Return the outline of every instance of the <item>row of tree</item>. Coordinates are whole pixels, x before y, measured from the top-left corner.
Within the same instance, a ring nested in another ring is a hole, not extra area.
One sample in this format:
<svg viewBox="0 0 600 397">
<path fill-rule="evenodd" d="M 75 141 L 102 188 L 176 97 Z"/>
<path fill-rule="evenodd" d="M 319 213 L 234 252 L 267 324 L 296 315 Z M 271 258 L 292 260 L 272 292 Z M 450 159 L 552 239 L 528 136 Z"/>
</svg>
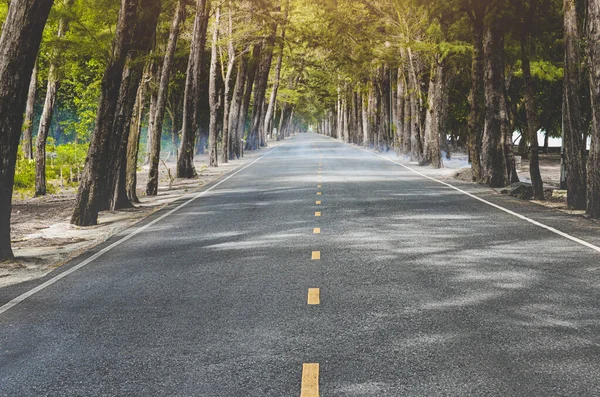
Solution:
<svg viewBox="0 0 600 397">
<path fill-rule="evenodd" d="M 423 0 L 405 1 L 377 0 L 357 2 L 339 0 L 335 2 L 324 2 L 318 18 L 330 27 L 324 46 L 337 94 L 336 102 L 323 115 L 318 126 L 323 133 L 351 142 L 396 150 L 423 165 L 442 166 L 441 148 L 448 153 L 447 136 L 462 142 L 469 152 L 474 181 L 495 187 L 500 187 L 518 181 L 513 150 L 513 131 L 521 132 L 520 154 L 529 158 L 534 197 L 544 200 L 544 189 L 539 167 L 538 131 L 543 130 L 549 135 L 562 135 L 564 139 L 564 158 L 569 207 L 586 210 L 589 217 L 600 218 L 600 166 L 598 162 L 600 137 L 596 119 L 600 76 L 596 60 L 600 46 L 598 39 L 598 1 L 594 0 Z M 589 155 L 586 146 L 589 136 L 592 143 Z"/>
<path fill-rule="evenodd" d="M 36 159 L 36 195 L 46 194 L 45 149 L 49 138 L 90 143 L 71 222 L 83 226 L 96 224 L 100 210 L 125 208 L 138 201 L 135 184 L 139 158 L 149 165 L 148 195 L 157 195 L 160 155 L 167 143 L 177 157 L 177 178 L 195 178 L 194 155 L 208 151 L 211 167 L 240 156 L 244 147 L 251 151 L 265 145 L 276 130 L 281 139 L 297 128 L 317 127 L 320 132 L 351 142 L 399 152 L 426 166 L 442 167 L 442 152 L 450 153 L 450 147 L 462 146 L 469 152 L 474 181 L 492 186 L 504 186 L 517 180 L 512 137 L 515 130 L 522 134 L 518 153 L 529 158 L 534 196 L 543 199 L 544 189 L 539 170 L 538 130 L 549 136 L 563 136 L 569 205 L 600 218 L 600 133 L 597 113 L 600 89 L 598 21 L 600 0 L 269 0 L 14 0 L 0 4 L 0 18 L 4 19 L 0 47 L 0 260 L 12 257 L 10 245 L 10 220 L 12 189 L 19 142 L 25 157 Z M 591 151 L 585 150 L 588 137 L 592 140 Z"/>
<path fill-rule="evenodd" d="M 71 222 L 79 227 L 97 224 L 99 211 L 131 207 L 137 201 L 136 178 L 141 137 L 146 134 L 146 160 L 149 165 L 149 177 L 145 193 L 152 196 L 158 194 L 159 172 L 165 127 L 170 130 L 171 140 L 177 147 L 177 178 L 193 178 L 197 176 L 194 164 L 194 154 L 209 151 L 210 167 L 240 157 L 243 149 L 254 150 L 266 145 L 276 126 L 279 140 L 289 135 L 293 128 L 293 101 L 277 100 L 282 72 L 290 5 L 289 1 L 177 0 L 13 0 L 4 12 L 0 7 L 0 16 L 5 18 L 0 41 L 0 121 L 0 261 L 13 257 L 10 244 L 11 200 L 16 160 L 20 141 L 24 156 L 36 161 L 36 195 L 46 195 L 46 144 L 52 128 L 71 131 L 72 140 L 89 141 L 88 155 L 82 172 Z M 56 121 L 56 113 L 71 115 Z"/>
</svg>

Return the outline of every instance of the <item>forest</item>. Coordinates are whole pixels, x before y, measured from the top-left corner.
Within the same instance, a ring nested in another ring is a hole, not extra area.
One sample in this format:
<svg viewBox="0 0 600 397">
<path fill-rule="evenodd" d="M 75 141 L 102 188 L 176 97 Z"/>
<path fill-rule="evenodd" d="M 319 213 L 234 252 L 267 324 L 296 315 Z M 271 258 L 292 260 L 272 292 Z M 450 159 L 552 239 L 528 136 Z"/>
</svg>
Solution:
<svg viewBox="0 0 600 397">
<path fill-rule="evenodd" d="M 589 218 L 600 219 L 600 62 L 600 0 L 119 0 L 5 0 L 0 3 L 1 34 L 0 43 L 0 261 L 12 258 L 10 230 L 11 204 L 16 190 L 29 189 L 36 197 L 52 193 L 53 185 L 48 182 L 64 172 L 78 190 L 70 223 L 80 226 L 96 225 L 100 211 L 127 208 L 139 202 L 136 173 L 141 162 L 149 165 L 148 182 L 142 189 L 147 196 L 157 195 L 160 161 L 167 153 L 177 157 L 176 178 L 195 178 L 194 155 L 208 152 L 211 168 L 240 157 L 243 150 L 257 150 L 300 131 L 312 130 L 347 142 L 409 157 L 420 165 L 439 168 L 454 147 L 468 152 L 474 182 L 500 188 L 518 180 L 515 169 L 515 153 L 528 159 L 534 198 L 544 200 L 544 183 L 540 173 L 538 131 L 549 137 L 561 137 L 568 207 L 585 211 Z M 515 131 L 522 137 L 516 147 L 512 141 Z"/>
</svg>

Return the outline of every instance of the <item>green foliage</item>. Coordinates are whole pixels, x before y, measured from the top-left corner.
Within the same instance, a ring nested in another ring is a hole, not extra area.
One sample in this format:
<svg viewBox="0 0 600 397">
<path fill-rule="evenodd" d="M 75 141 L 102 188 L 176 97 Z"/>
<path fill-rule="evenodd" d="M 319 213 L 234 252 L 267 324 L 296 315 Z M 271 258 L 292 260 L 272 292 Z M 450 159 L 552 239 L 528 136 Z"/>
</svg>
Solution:
<svg viewBox="0 0 600 397">
<path fill-rule="evenodd" d="M 47 146 L 46 175 L 47 181 L 47 191 L 51 194 L 57 192 L 57 187 L 61 185 L 60 181 L 61 169 L 63 173 L 63 185 L 68 186 L 68 179 L 73 172 L 74 176 L 78 171 L 83 169 L 88 149 L 88 144 L 82 144 L 72 143 L 56 146 L 53 138 L 49 138 Z M 23 155 L 21 148 L 19 148 L 16 167 L 14 188 L 17 193 L 33 195 L 35 187 L 35 160 L 26 159 Z M 76 183 L 71 183 L 70 186 L 76 186 Z"/>
<path fill-rule="evenodd" d="M 19 146 L 17 159 L 15 176 L 14 181 L 14 187 L 15 191 L 20 192 L 24 192 L 33 191 L 35 184 L 35 161 L 24 158 L 23 152 Z"/>
</svg>

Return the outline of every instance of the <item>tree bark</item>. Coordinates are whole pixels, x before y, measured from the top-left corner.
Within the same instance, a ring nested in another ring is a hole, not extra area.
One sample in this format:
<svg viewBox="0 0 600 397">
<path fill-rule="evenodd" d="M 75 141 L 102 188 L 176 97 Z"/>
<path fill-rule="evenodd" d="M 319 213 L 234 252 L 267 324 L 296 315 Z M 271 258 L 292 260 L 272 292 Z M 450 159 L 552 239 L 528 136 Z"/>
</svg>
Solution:
<svg viewBox="0 0 600 397">
<path fill-rule="evenodd" d="M 484 128 L 485 112 L 484 103 L 485 103 L 484 80 L 484 54 L 483 47 L 484 25 L 483 20 L 476 17 L 473 21 L 473 51 L 471 75 L 471 90 L 469 96 L 468 136 L 472 172 L 474 181 L 482 182 L 481 147 Z"/>
<path fill-rule="evenodd" d="M 423 154 L 421 132 L 420 113 L 419 109 L 420 107 L 419 103 L 421 94 L 420 95 L 419 80 L 417 74 L 415 63 L 416 59 L 410 48 L 408 50 L 409 74 L 411 113 L 410 123 L 411 161 L 421 163 L 423 159 Z"/>
<path fill-rule="evenodd" d="M 407 156 L 411 154 L 411 141 L 412 119 L 413 118 L 412 111 L 412 96 L 410 82 L 410 77 L 406 75 L 406 90 L 404 102 L 404 128 L 402 134 L 402 153 Z"/>
<path fill-rule="evenodd" d="M 38 67 L 38 63 L 36 59 L 29 85 L 25 115 L 23 137 L 22 147 L 24 155 L 26 159 L 33 159 L 33 148 L 32 144 L 33 128 L 37 83 Z"/>
<path fill-rule="evenodd" d="M 492 187 L 505 187 L 508 183 L 507 166 L 506 162 L 503 129 L 503 125 L 507 116 L 505 111 L 504 82 L 504 46 L 503 35 L 498 28 L 487 26 L 484 38 L 485 77 L 484 81 L 485 103 L 486 110 L 485 115 L 484 133 L 482 143 L 481 182 Z"/>
<path fill-rule="evenodd" d="M 241 140 L 243 140 L 247 121 L 249 108 L 257 72 L 258 66 L 261 56 L 262 45 L 260 43 L 256 43 L 253 48 L 252 55 L 248 68 L 248 76 L 241 110 L 240 111 L 240 116 L 238 128 L 238 132 Z M 249 137 L 246 143 L 246 148 L 250 139 Z"/>
<path fill-rule="evenodd" d="M 214 21 L 211 48 L 211 58 L 209 78 L 209 98 L 210 114 L 209 137 L 209 165 L 212 167 L 218 167 L 218 151 L 217 140 L 218 132 L 217 128 L 220 102 L 217 87 L 217 65 L 218 61 L 217 54 L 217 42 L 219 38 L 220 7 L 217 7 Z"/>
<path fill-rule="evenodd" d="M 154 196 L 158 194 L 159 171 L 159 165 L 162 137 L 162 132 L 171 74 L 172 66 L 180 30 L 180 25 L 185 19 L 185 4 L 183 0 L 179 0 L 175 10 L 172 22 L 166 51 L 164 56 L 154 116 L 154 125 L 152 131 L 150 162 L 149 175 L 146 190 L 147 196 Z"/>
<path fill-rule="evenodd" d="M 381 82 L 380 86 L 381 98 L 381 132 L 380 136 L 379 149 L 385 151 L 389 150 L 391 133 L 392 129 L 391 125 L 392 115 L 391 86 L 390 69 L 386 63 L 381 69 Z"/>
<path fill-rule="evenodd" d="M 235 49 L 233 41 L 233 14 L 232 1 L 229 0 L 228 31 L 228 60 L 226 73 L 223 77 L 224 83 L 223 110 L 222 148 L 221 159 L 222 163 L 227 163 L 229 161 L 230 153 L 230 129 L 231 125 L 230 120 L 231 104 L 232 100 L 231 91 L 231 82 L 233 73 L 236 63 L 236 58 Z"/>
<path fill-rule="evenodd" d="M 252 112 L 250 133 L 246 143 L 246 150 L 254 150 L 265 144 L 261 139 L 262 136 L 260 127 L 264 104 L 267 85 L 273 57 L 273 48 L 276 37 L 276 25 L 271 26 L 271 33 L 264 42 L 261 51 L 261 60 L 258 68 L 254 93 L 253 110 Z"/>
<path fill-rule="evenodd" d="M 46 144 L 52 120 L 57 95 L 60 76 L 59 77 L 58 65 L 60 61 L 59 57 L 61 52 L 59 47 L 55 47 L 52 53 L 49 69 L 46 95 L 37 135 L 36 144 L 36 152 L 35 156 L 36 162 L 35 197 L 39 196 L 46 195 Z M 60 19 L 57 35 L 58 40 L 62 39 L 68 30 L 68 22 L 63 15 Z M 64 6 L 68 9 L 73 4 L 73 0 L 69 0 Z"/>
<path fill-rule="evenodd" d="M 12 195 L 17 154 L 23 120 L 23 112 L 25 108 L 30 81 L 35 62 L 39 49 L 43 30 L 53 2 L 52 0 L 12 0 L 9 7 L 0 38 L 0 262 L 13 258 L 10 235 L 10 224 L 12 205 Z"/>
<path fill-rule="evenodd" d="M 139 149 L 139 143 L 141 134 L 144 105 L 147 84 L 150 78 L 146 76 L 139 86 L 135 105 L 134 107 L 127 147 L 126 176 L 126 190 L 128 200 L 133 203 L 140 203 L 139 199 L 137 195 L 137 168 Z"/>
<path fill-rule="evenodd" d="M 581 40 L 579 32 L 577 9 L 575 0 L 564 0 L 564 42 L 565 48 L 564 75 L 563 110 L 563 134 L 567 180 L 567 202 L 569 207 L 573 209 L 586 209 L 586 181 L 584 161 L 585 144 L 582 139 L 584 128 L 582 124 L 580 99 L 581 95 L 581 73 L 580 69 L 581 57 Z"/>
<path fill-rule="evenodd" d="M 113 55 L 103 77 L 99 106 L 94 130 L 92 134 L 89 150 L 76 199 L 75 208 L 70 222 L 79 226 L 88 226 L 97 224 L 99 210 L 106 204 L 105 199 L 110 196 L 108 183 L 108 166 L 109 160 L 121 160 L 114 158 L 110 158 L 114 126 L 118 110 L 124 69 L 135 37 L 137 20 L 139 16 L 138 0 L 122 0 L 115 38 L 113 42 Z"/>
<path fill-rule="evenodd" d="M 285 24 L 282 29 L 279 46 L 279 52 L 275 70 L 274 77 L 273 85 L 269 102 L 267 109 L 264 123 L 265 123 L 264 135 L 267 136 L 272 137 L 273 120 L 276 101 L 280 80 L 283 58 L 284 48 L 286 33 L 286 29 Z M 288 8 L 286 6 L 286 12 L 284 20 L 288 21 L 287 20 L 287 12 Z"/>
<path fill-rule="evenodd" d="M 199 102 L 202 68 L 202 56 L 204 52 L 206 41 L 206 34 L 210 9 L 209 0 L 197 0 L 196 13 L 194 24 L 193 33 L 187 70 L 185 87 L 182 134 L 177 165 L 177 177 L 182 178 L 193 178 L 197 176 L 193 161 L 194 157 L 194 139 L 198 130 L 200 116 L 199 111 Z"/>
<path fill-rule="evenodd" d="M 591 145 L 587 165 L 587 203 L 586 214 L 591 218 L 596 219 L 600 219 L 600 0 L 589 0 L 587 12 L 587 26 L 586 26 L 588 49 L 588 60 L 590 84 L 590 89 L 592 109 L 592 118 Z"/>
<path fill-rule="evenodd" d="M 368 98 L 365 98 L 365 94 L 361 95 L 361 101 L 362 123 L 363 125 L 362 130 L 363 134 L 362 139 L 362 145 L 364 146 L 368 146 L 368 142 L 369 136 L 368 132 L 369 130 L 369 123 L 368 102 Z"/>
<path fill-rule="evenodd" d="M 241 155 L 241 137 L 240 126 L 241 110 L 244 97 L 244 89 L 246 84 L 249 60 L 247 55 L 241 55 L 241 58 L 238 64 L 238 67 L 235 86 L 233 94 L 229 119 L 229 124 L 230 136 L 229 140 L 230 144 L 230 152 L 231 158 L 235 157 L 239 159 Z"/>
<path fill-rule="evenodd" d="M 126 181 L 127 144 L 131 125 L 131 120 L 139 86 L 142 78 L 145 63 L 142 59 L 149 54 L 152 47 L 161 9 L 161 2 L 154 0 L 140 0 L 136 21 L 133 33 L 135 38 L 128 53 L 121 84 L 113 126 L 107 159 L 114 159 L 107 173 L 107 199 L 101 204 L 100 209 L 108 208 L 113 211 L 123 208 L 132 208 L 132 203 L 127 199 Z"/>
<path fill-rule="evenodd" d="M 539 124 L 535 104 L 535 100 L 531 73 L 530 58 L 529 29 L 533 23 L 533 19 L 537 8 L 537 0 L 531 0 L 529 8 L 523 19 L 521 37 L 521 56 L 523 76 L 524 92 L 524 101 L 526 113 L 528 142 L 530 142 L 530 177 L 532 182 L 533 194 L 535 199 L 541 200 L 545 199 L 542 179 L 539 166 L 539 144 L 537 134 L 539 128 Z M 525 140 L 523 136 L 521 140 Z"/>
<path fill-rule="evenodd" d="M 396 151 L 402 151 L 403 140 L 404 122 L 404 118 L 406 87 L 403 68 L 399 66 L 397 73 L 398 73 L 397 82 L 396 107 L 396 116 L 395 114 L 396 128 L 395 139 Z"/>
<path fill-rule="evenodd" d="M 433 61 L 430 77 L 428 96 L 428 102 L 425 126 L 425 136 L 424 157 L 423 164 L 431 164 L 433 168 L 439 169 L 442 165 L 440 147 L 440 136 L 443 119 L 444 110 L 445 80 L 445 61 L 437 58 Z"/>
</svg>

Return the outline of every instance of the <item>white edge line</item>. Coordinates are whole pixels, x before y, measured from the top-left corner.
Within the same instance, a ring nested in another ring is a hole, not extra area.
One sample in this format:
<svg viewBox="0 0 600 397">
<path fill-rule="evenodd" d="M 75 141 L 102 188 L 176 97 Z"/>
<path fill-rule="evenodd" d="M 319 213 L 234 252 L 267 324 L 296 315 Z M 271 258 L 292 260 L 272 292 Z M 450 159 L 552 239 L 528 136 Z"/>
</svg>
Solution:
<svg viewBox="0 0 600 397">
<path fill-rule="evenodd" d="M 55 276 L 34 288 L 12 299 L 12 300 L 0 307 L 0 315 L 4 313 L 33 295 L 92 262 L 119 245 L 159 222 L 194 201 L 208 193 L 236 175 L 248 168 L 268 155 L 286 143 L 284 142 L 269 151 L 255 160 L 219 181 L 209 188 L 193 196 L 188 200 L 171 210 L 145 225 L 138 228 L 122 238 L 106 247 L 80 263 Z"/>
<path fill-rule="evenodd" d="M 532 224 L 584 246 L 600 253 L 600 247 L 585 241 L 554 228 L 512 211 L 499 205 L 495 204 L 450 184 L 424 174 L 414 169 L 392 159 L 387 158 L 381 155 L 360 147 L 349 144 L 345 142 L 342 142 L 353 148 L 364 151 L 371 154 L 398 165 L 422 177 L 438 183 L 448 187 L 499 210 L 526 221 Z"/>
</svg>

